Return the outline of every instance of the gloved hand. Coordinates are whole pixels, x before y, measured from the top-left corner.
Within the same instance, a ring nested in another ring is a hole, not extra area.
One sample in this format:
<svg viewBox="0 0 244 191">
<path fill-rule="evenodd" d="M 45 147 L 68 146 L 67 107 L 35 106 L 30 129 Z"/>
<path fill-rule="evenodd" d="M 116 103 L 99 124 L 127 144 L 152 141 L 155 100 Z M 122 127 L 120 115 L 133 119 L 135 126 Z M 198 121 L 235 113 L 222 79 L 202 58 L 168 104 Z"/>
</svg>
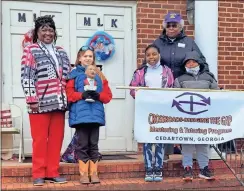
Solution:
<svg viewBox="0 0 244 191">
<path fill-rule="evenodd" d="M 88 98 L 91 98 L 91 92 L 95 92 L 94 91 L 88 90 L 89 91 L 84 91 L 82 94 L 82 99 L 84 100 Z"/>
<path fill-rule="evenodd" d="M 99 100 L 100 94 L 99 93 L 95 91 L 91 91 L 90 93 L 89 91 L 89 94 L 93 100 Z"/>
</svg>

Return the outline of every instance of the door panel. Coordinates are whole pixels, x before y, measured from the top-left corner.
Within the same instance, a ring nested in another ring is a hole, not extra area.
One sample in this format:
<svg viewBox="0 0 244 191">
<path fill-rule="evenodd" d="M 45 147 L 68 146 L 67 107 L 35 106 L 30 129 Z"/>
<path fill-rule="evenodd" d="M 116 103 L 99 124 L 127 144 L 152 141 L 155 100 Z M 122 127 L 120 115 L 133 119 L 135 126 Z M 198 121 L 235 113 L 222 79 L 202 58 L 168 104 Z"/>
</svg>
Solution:
<svg viewBox="0 0 244 191">
<path fill-rule="evenodd" d="M 21 58 L 23 50 L 21 44 L 25 33 L 34 27 L 34 19 L 43 15 L 52 15 L 56 24 L 58 36 L 57 45 L 64 47 L 71 59 L 71 63 L 75 62 L 77 52 L 81 46 L 85 44 L 88 38 L 92 36 L 96 31 L 101 30 L 109 33 L 114 38 L 116 51 L 113 57 L 105 62 L 97 62 L 98 65 L 103 65 L 103 72 L 107 78 L 113 94 L 113 99 L 109 104 L 105 105 L 106 119 L 106 127 L 100 127 L 100 141 L 99 146 L 101 151 L 132 151 L 133 107 L 133 101 L 128 92 L 129 91 L 116 89 L 116 86 L 126 86 L 129 84 L 133 71 L 132 55 L 131 22 L 131 8 L 115 7 L 89 6 L 52 4 L 48 3 L 20 2 L 2 1 L 3 29 L 2 36 L 4 50 L 2 50 L 4 87 L 3 88 L 3 100 L 7 103 L 14 103 L 20 106 L 23 110 L 24 123 L 25 151 L 28 155 L 32 153 L 32 141 L 30 133 L 30 128 L 28 115 L 24 96 L 20 81 L 20 76 Z M 66 113 L 65 135 L 63 144 L 62 151 L 67 147 L 75 131 L 68 126 L 68 113 Z M 15 143 L 16 147 L 18 144 L 18 136 L 16 136 Z"/>
<path fill-rule="evenodd" d="M 123 86 L 129 84 L 125 80 L 127 77 L 126 73 L 131 73 L 131 68 L 124 65 L 131 63 L 132 56 L 127 58 L 127 63 L 125 58 L 131 55 L 132 50 L 131 47 L 131 32 L 130 28 L 131 16 L 131 9 L 127 8 L 104 7 L 84 6 L 70 6 L 70 18 L 75 18 L 74 22 L 70 22 L 70 29 L 72 33 L 70 37 L 71 43 L 71 52 L 72 62 L 75 62 L 77 52 L 81 46 L 85 45 L 87 40 L 97 31 L 101 30 L 107 32 L 114 38 L 115 46 L 115 53 L 112 58 L 109 59 L 104 62 L 95 61 L 97 65 L 102 65 L 104 75 L 105 75 L 109 82 L 109 85 L 113 94 L 113 99 L 109 104 L 105 105 L 106 119 L 106 126 L 100 128 L 100 136 L 99 147 L 101 151 L 124 151 L 132 149 L 132 133 L 133 121 L 130 122 L 128 126 L 126 126 L 126 119 L 125 114 L 128 108 L 129 107 L 133 107 L 125 104 L 129 102 L 130 97 L 126 96 L 126 90 L 122 90 L 116 89 L 116 86 Z M 130 68 L 130 71 L 127 70 Z"/>
</svg>

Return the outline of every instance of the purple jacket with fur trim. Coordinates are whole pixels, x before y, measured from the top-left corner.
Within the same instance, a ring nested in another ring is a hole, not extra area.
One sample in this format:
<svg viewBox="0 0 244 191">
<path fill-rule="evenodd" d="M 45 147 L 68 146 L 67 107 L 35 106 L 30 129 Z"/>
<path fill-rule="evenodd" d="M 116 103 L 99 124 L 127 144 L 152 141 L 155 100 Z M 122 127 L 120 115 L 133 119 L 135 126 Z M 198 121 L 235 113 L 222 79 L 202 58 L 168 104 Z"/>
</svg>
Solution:
<svg viewBox="0 0 244 191">
<path fill-rule="evenodd" d="M 143 65 L 143 66 L 135 71 L 133 77 L 131 81 L 130 86 L 136 86 L 145 87 L 146 85 L 145 80 L 145 76 L 148 67 L 145 65 Z M 162 82 L 164 81 L 166 83 L 162 83 L 162 89 L 163 88 L 169 88 L 173 87 L 174 82 L 174 78 L 171 69 L 165 65 L 162 65 L 163 68 L 162 73 Z M 131 96 L 134 98 L 135 98 L 135 91 L 136 90 L 132 89 L 130 91 Z"/>
</svg>

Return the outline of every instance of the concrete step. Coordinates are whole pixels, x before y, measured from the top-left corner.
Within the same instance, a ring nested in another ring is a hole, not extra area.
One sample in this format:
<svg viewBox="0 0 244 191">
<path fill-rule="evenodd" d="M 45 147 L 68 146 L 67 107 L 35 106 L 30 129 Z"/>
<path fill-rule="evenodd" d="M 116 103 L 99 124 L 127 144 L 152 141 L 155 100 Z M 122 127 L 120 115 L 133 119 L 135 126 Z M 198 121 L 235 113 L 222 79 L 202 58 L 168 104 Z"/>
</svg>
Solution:
<svg viewBox="0 0 244 191">
<path fill-rule="evenodd" d="M 144 164 L 141 156 L 135 155 L 134 158 L 127 160 L 103 160 L 99 162 L 98 170 L 99 176 L 102 180 L 111 179 L 139 178 L 143 178 L 145 173 L 144 168 Z M 32 163 L 20 163 L 16 162 L 14 163 L 5 163 L 2 167 L 1 176 L 2 174 L 2 183 L 15 183 L 32 182 Z M 184 171 L 180 160 L 176 158 L 172 158 L 166 163 L 164 163 L 164 177 L 180 177 L 183 175 Z M 78 164 L 61 163 L 59 171 L 61 176 L 66 177 L 70 181 L 79 180 L 79 171 Z M 221 174 L 229 175 L 233 174 L 226 166 L 223 161 L 219 160 L 211 160 L 209 164 L 209 168 L 213 171 L 215 175 L 223 175 Z M 199 170 L 198 166 L 196 162 L 194 162 L 193 169 L 194 177 L 198 177 Z M 240 171 L 240 167 L 234 170 Z"/>
</svg>

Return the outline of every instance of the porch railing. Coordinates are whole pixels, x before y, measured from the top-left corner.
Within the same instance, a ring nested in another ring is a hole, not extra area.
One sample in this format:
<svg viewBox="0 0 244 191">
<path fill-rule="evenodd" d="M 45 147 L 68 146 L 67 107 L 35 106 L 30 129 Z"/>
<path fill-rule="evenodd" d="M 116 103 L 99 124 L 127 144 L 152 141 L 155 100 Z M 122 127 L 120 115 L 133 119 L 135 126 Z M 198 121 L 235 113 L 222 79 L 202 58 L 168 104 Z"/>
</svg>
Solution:
<svg viewBox="0 0 244 191">
<path fill-rule="evenodd" d="M 217 145 L 211 145 L 212 148 L 216 151 L 219 156 L 223 161 L 236 178 L 240 183 L 243 187 L 244 185 L 244 139 L 234 139 L 236 140 L 229 141 L 225 143 Z"/>
</svg>

